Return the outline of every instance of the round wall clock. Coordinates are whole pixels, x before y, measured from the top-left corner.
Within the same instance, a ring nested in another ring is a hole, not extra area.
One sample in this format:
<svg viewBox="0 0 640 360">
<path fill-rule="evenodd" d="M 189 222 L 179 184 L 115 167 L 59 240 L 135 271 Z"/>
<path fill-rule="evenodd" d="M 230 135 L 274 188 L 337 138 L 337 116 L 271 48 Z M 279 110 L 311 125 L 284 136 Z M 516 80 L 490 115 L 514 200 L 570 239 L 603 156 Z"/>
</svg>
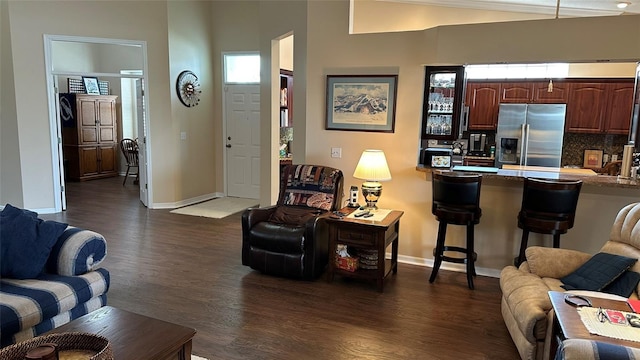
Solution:
<svg viewBox="0 0 640 360">
<path fill-rule="evenodd" d="M 199 97 L 201 92 L 200 88 L 200 84 L 196 75 L 192 71 L 186 70 L 181 72 L 177 78 L 176 85 L 176 89 L 178 97 L 183 104 L 188 107 L 192 107 L 197 105 L 200 100 Z"/>
</svg>

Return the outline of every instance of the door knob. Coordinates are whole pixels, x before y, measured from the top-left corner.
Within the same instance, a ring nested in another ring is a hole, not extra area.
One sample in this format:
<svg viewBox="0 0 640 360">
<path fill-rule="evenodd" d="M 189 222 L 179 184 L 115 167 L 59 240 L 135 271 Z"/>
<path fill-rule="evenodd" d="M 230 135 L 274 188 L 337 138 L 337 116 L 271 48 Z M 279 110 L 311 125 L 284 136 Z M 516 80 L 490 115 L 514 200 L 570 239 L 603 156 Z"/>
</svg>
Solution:
<svg viewBox="0 0 640 360">
<path fill-rule="evenodd" d="M 231 144 L 226 144 L 226 145 L 227 148 L 231 148 L 232 147 Z"/>
</svg>

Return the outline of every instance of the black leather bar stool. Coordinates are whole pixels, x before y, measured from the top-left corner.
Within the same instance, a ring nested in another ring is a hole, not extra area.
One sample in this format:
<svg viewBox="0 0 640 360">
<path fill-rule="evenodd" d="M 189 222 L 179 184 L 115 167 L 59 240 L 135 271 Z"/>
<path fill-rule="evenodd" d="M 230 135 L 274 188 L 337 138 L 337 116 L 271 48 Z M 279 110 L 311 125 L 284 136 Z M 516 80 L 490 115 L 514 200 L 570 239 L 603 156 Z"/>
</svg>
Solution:
<svg viewBox="0 0 640 360">
<path fill-rule="evenodd" d="M 558 249 L 560 241 L 560 235 L 565 233 L 573 227 L 577 204 L 582 184 L 582 180 L 571 181 L 524 178 L 522 205 L 518 216 L 518 227 L 522 229 L 522 237 L 519 254 L 514 260 L 514 265 L 519 266 L 525 259 L 525 251 L 527 247 L 529 232 L 544 234 L 551 234 L 553 238 L 553 247 Z"/>
<path fill-rule="evenodd" d="M 468 287 L 474 290 L 473 278 L 476 274 L 474 264 L 478 256 L 474 251 L 474 226 L 479 223 L 481 212 L 479 205 L 481 183 L 482 177 L 478 174 L 451 172 L 442 172 L 434 171 L 432 184 L 433 194 L 432 212 L 439 222 L 439 226 L 436 246 L 434 250 L 434 264 L 429 281 L 433 282 L 443 261 L 466 264 Z M 450 246 L 445 246 L 446 229 L 448 224 L 466 226 L 466 247 Z M 464 257 L 454 257 L 446 256 L 444 252 L 456 252 L 464 254 Z"/>
</svg>

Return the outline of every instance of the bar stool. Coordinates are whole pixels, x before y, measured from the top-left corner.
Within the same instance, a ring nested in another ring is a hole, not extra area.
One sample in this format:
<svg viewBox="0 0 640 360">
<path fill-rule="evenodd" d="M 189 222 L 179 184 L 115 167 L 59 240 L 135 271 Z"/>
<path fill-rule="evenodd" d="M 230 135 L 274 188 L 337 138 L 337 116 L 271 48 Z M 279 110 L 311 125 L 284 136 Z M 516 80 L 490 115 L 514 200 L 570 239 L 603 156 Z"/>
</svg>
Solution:
<svg viewBox="0 0 640 360">
<path fill-rule="evenodd" d="M 474 174 L 451 172 L 446 173 L 435 171 L 433 175 L 432 188 L 433 195 L 432 212 L 439 222 L 439 226 L 436 246 L 433 252 L 434 258 L 434 264 L 429 281 L 432 284 L 443 261 L 466 264 L 468 287 L 474 290 L 473 279 L 476 273 L 474 264 L 478 256 L 474 251 L 474 226 L 479 223 L 481 212 L 479 205 L 481 183 L 482 177 L 478 174 Z M 445 246 L 446 229 L 448 224 L 466 226 L 466 248 L 455 246 Z M 452 257 L 444 255 L 445 252 L 456 252 L 463 253 L 465 257 Z"/>
<path fill-rule="evenodd" d="M 529 232 L 544 234 L 551 234 L 553 238 L 553 247 L 558 249 L 560 241 L 560 235 L 565 233 L 573 227 L 577 204 L 582 184 L 581 180 L 572 181 L 525 178 L 524 181 L 522 203 L 521 209 L 518 215 L 518 227 L 522 229 L 522 237 L 519 254 L 514 260 L 514 266 L 519 266 L 525 259 L 525 251 L 527 247 Z"/>
</svg>

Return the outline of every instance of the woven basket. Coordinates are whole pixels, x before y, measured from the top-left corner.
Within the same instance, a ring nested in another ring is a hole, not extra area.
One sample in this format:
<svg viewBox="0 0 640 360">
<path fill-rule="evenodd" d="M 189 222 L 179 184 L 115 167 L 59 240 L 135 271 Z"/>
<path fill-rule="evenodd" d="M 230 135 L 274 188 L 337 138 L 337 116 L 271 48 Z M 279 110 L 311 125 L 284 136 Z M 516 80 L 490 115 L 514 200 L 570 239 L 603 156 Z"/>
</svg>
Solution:
<svg viewBox="0 0 640 360">
<path fill-rule="evenodd" d="M 98 352 L 89 360 L 114 360 L 112 349 L 109 340 L 101 336 L 93 334 L 76 332 L 68 332 L 66 333 L 59 333 L 40 336 L 0 349 L 0 359 L 5 360 L 23 360 L 28 351 L 41 345 L 47 343 L 53 343 L 57 345 L 58 351 L 67 350 L 90 350 Z"/>
</svg>

